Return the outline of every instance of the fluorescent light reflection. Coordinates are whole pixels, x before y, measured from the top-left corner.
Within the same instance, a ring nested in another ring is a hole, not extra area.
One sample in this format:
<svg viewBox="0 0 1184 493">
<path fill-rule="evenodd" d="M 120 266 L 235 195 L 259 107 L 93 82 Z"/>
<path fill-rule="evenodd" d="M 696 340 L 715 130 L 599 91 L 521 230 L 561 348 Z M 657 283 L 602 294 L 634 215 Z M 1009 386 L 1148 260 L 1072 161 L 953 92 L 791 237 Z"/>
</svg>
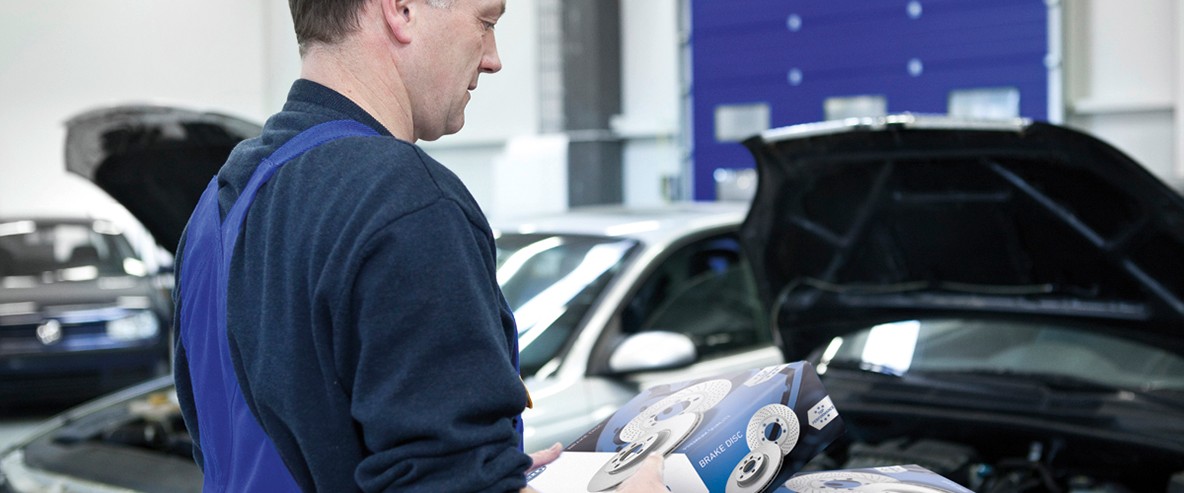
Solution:
<svg viewBox="0 0 1184 493">
<path fill-rule="evenodd" d="M 92 225 L 92 230 L 97 233 L 107 235 L 120 235 L 122 232 L 118 226 L 111 222 L 99 220 L 101 221 L 95 221 Z"/>
<path fill-rule="evenodd" d="M 605 236 L 624 236 L 658 230 L 661 226 L 659 221 L 653 220 L 641 221 L 619 225 L 607 228 L 605 231 Z"/>
<path fill-rule="evenodd" d="M 123 260 L 123 268 L 124 272 L 131 276 L 142 277 L 147 276 L 147 270 L 143 262 L 137 259 L 131 258 L 127 258 Z"/>
<path fill-rule="evenodd" d="M 900 375 L 908 371 L 912 361 L 921 323 L 917 321 L 906 321 L 877 325 L 870 330 L 861 358 L 863 368 L 873 371 Z"/>
<path fill-rule="evenodd" d="M 14 303 L 0 303 L 0 316 L 20 315 L 36 313 L 37 309 L 37 305 L 32 302 L 18 302 Z"/>
<path fill-rule="evenodd" d="M 34 221 L 25 220 L 12 222 L 0 223 L 0 236 L 9 236 L 14 235 L 29 234 L 36 231 L 36 227 Z"/>
<path fill-rule="evenodd" d="M 503 285 L 516 275 L 532 258 L 546 251 L 553 249 L 562 245 L 562 239 L 558 237 L 550 237 L 533 243 L 520 249 L 508 257 L 497 270 L 497 281 L 499 285 Z"/>
<path fill-rule="evenodd" d="M 836 356 L 844 341 L 842 337 L 835 337 L 828 346 L 821 357 L 818 365 L 816 368 L 817 373 L 821 375 L 826 373 L 829 363 Z"/>
<path fill-rule="evenodd" d="M 593 246 L 584 256 L 581 262 L 569 273 L 524 303 L 514 312 L 520 337 L 520 349 L 528 346 L 544 331 L 531 329 L 547 327 L 566 311 L 568 303 L 601 275 L 618 264 L 630 247 L 627 241 Z"/>
<path fill-rule="evenodd" d="M 94 280 L 99 277 L 99 272 L 97 267 L 93 266 L 83 266 L 79 267 L 68 268 L 59 270 L 59 276 L 61 280 L 71 282 L 77 282 Z"/>
<path fill-rule="evenodd" d="M 7 276 L 0 279 L 0 288 L 11 289 L 21 289 L 32 288 L 38 286 L 38 282 L 36 278 L 32 276 Z"/>
</svg>

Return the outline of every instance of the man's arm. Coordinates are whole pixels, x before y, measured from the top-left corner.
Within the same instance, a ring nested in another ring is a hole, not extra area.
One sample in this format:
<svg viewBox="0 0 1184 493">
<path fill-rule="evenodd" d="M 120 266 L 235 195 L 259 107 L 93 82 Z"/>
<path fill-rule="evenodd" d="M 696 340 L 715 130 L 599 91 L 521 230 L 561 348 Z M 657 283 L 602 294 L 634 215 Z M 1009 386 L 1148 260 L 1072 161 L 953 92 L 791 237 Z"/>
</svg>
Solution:
<svg viewBox="0 0 1184 493">
<path fill-rule="evenodd" d="M 339 366 L 339 372 L 351 371 L 352 412 L 361 439 L 372 453 L 361 462 L 355 475 L 363 491 L 437 492 L 444 491 L 517 491 L 525 485 L 524 472 L 530 463 L 529 457 L 518 449 L 519 438 L 512 421 L 524 409 L 525 391 L 510 358 L 511 346 L 500 316 L 500 298 L 489 250 L 456 203 L 442 200 L 392 222 L 367 241 L 366 262 L 360 266 L 354 286 L 352 313 L 357 327 L 355 360 Z"/>
</svg>

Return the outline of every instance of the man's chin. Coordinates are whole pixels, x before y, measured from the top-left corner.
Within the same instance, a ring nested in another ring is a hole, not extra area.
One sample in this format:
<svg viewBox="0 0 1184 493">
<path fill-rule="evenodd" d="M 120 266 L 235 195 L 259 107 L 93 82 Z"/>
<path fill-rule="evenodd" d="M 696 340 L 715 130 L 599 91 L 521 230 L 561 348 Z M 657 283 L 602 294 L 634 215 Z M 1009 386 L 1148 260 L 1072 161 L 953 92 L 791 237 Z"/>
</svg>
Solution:
<svg viewBox="0 0 1184 493">
<path fill-rule="evenodd" d="M 457 133 L 462 129 L 465 123 L 465 118 L 464 120 L 463 114 L 457 121 L 453 122 L 449 122 L 445 131 L 443 135 L 449 135 Z"/>
<path fill-rule="evenodd" d="M 446 135 L 451 135 L 459 132 L 463 126 L 464 123 L 462 119 L 460 122 L 454 125 L 450 124 L 440 132 L 431 132 L 433 133 L 419 136 L 417 140 L 424 141 L 435 141 Z"/>
</svg>

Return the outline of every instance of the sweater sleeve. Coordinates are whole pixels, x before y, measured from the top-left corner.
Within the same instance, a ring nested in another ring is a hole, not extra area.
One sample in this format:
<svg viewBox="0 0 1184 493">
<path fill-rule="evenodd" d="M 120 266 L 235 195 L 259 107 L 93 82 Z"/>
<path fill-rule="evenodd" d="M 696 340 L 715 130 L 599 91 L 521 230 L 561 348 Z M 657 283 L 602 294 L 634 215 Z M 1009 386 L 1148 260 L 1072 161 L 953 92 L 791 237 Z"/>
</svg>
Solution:
<svg viewBox="0 0 1184 493">
<path fill-rule="evenodd" d="M 524 473 L 531 460 L 519 449 L 519 437 L 512 422 L 524 409 L 525 393 L 511 359 L 506 330 L 499 315 L 500 295 L 497 289 L 489 240 L 471 225 L 457 204 L 443 199 L 386 225 L 365 243 L 364 260 L 358 270 L 350 303 L 356 326 L 356 343 L 346 361 L 351 361 L 352 381 L 351 412 L 369 454 L 356 469 L 356 478 L 363 491 L 437 492 L 516 491 L 525 486 Z"/>
</svg>

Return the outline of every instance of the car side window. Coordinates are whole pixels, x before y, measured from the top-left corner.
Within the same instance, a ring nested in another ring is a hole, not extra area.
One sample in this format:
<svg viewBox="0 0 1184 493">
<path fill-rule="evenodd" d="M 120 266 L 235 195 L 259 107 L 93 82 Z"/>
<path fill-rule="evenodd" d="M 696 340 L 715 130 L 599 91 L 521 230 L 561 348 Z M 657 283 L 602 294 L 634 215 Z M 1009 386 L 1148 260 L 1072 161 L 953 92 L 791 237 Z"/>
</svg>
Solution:
<svg viewBox="0 0 1184 493">
<path fill-rule="evenodd" d="M 622 330 L 627 333 L 660 330 L 685 334 L 695 342 L 700 357 L 709 357 L 750 348 L 766 342 L 770 339 L 751 273 L 734 234 L 729 233 L 700 240 L 680 248 L 670 255 L 648 276 L 630 302 L 622 317 Z"/>
</svg>

